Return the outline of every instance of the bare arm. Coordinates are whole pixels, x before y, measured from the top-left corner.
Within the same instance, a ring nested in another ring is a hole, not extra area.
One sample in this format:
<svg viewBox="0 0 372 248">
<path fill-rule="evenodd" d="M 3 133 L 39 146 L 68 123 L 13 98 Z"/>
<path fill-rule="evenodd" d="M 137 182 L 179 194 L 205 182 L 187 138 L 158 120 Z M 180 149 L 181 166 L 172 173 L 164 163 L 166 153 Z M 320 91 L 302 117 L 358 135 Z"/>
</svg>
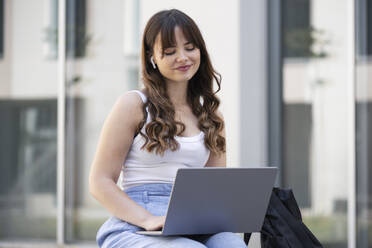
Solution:
<svg viewBox="0 0 372 248">
<path fill-rule="evenodd" d="M 99 140 L 95 156 L 91 167 L 89 179 L 89 187 L 91 195 L 95 198 L 110 212 L 115 216 L 130 223 L 144 228 L 147 230 L 157 229 L 160 227 L 154 227 L 153 223 L 155 217 L 150 213 L 128 197 L 128 195 L 119 188 L 116 183 L 120 174 L 121 168 L 133 141 L 137 125 L 143 119 L 142 106 L 142 102 L 140 98 L 137 94 L 132 92 L 122 95 L 117 101 L 113 107 L 103 126 Z"/>
<path fill-rule="evenodd" d="M 221 154 L 216 154 L 211 152 L 208 160 L 205 166 L 208 167 L 226 167 L 226 154 L 225 152 Z M 225 130 L 225 128 L 224 127 L 220 134 L 221 135 L 224 137 L 226 137 Z M 222 118 L 222 120 L 224 119 L 222 113 L 218 111 L 217 114 L 218 115 Z"/>
</svg>

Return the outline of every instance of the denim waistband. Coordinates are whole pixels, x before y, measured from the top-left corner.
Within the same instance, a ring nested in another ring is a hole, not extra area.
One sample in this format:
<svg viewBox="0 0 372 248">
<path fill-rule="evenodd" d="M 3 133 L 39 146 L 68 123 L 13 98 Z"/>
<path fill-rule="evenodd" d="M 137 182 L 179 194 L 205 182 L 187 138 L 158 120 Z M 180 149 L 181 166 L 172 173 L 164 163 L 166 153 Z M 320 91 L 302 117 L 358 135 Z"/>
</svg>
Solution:
<svg viewBox="0 0 372 248">
<path fill-rule="evenodd" d="M 150 195 L 154 194 L 155 195 L 170 195 L 171 193 L 173 184 L 165 183 L 154 183 L 150 184 L 145 184 L 137 186 L 132 187 L 125 190 L 126 193 L 128 194 L 135 193 L 139 193 L 146 192 L 146 194 Z"/>
</svg>

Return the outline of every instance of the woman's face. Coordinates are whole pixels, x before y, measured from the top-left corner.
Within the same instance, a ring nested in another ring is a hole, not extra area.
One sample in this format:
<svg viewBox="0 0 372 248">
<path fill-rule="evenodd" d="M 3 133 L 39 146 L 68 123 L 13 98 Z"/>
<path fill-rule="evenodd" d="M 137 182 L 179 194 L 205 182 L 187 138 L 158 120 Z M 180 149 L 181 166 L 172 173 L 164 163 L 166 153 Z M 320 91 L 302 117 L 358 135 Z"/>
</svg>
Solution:
<svg viewBox="0 0 372 248">
<path fill-rule="evenodd" d="M 154 46 L 154 54 L 153 58 L 156 65 L 161 74 L 164 76 L 167 82 L 186 82 L 194 76 L 198 69 L 200 65 L 200 51 L 195 45 L 191 43 L 185 38 L 181 29 L 177 25 L 175 28 L 175 37 L 176 43 L 174 47 L 170 47 L 164 48 L 164 56 L 163 53 L 163 49 L 161 46 L 161 37 L 159 33 L 157 37 Z"/>
</svg>

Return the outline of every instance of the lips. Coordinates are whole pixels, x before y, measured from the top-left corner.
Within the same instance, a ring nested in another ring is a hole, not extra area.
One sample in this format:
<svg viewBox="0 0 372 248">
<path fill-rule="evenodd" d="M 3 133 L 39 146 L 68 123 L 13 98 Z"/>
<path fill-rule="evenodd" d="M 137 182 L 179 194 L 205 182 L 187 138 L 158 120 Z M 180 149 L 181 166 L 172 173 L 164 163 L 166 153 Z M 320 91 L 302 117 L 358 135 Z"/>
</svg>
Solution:
<svg viewBox="0 0 372 248">
<path fill-rule="evenodd" d="M 184 65 L 186 66 L 181 66 L 176 68 L 177 70 L 182 71 L 186 71 L 192 66 L 190 65 Z"/>
</svg>

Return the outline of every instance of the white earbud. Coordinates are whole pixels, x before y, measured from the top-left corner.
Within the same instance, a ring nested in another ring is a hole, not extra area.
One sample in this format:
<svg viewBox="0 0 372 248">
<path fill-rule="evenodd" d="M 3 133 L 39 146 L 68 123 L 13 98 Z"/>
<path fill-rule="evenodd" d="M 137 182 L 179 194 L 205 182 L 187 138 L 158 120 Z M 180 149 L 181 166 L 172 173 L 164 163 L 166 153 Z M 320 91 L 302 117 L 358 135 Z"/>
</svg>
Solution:
<svg viewBox="0 0 372 248">
<path fill-rule="evenodd" d="M 153 56 L 151 56 L 150 60 L 154 69 L 156 69 L 156 64 L 154 63 Z"/>
</svg>

